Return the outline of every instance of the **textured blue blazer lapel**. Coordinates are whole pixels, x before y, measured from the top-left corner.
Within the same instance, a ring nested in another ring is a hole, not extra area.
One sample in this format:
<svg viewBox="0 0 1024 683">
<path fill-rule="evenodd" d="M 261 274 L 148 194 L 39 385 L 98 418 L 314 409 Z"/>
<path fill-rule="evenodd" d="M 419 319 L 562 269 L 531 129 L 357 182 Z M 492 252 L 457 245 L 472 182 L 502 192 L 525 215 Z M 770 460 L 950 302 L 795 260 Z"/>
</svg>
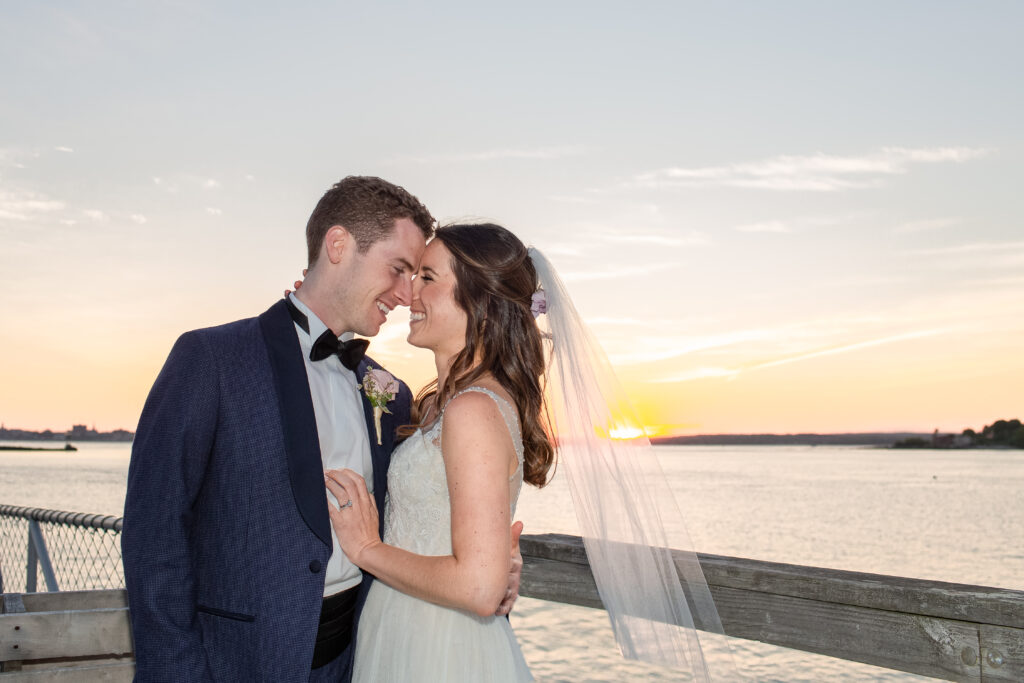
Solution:
<svg viewBox="0 0 1024 683">
<path fill-rule="evenodd" d="M 285 303 L 281 299 L 258 318 L 269 353 L 281 418 L 290 483 L 296 506 L 307 525 L 316 536 L 331 549 L 332 541 L 317 427 L 305 366 L 295 329 Z"/>
</svg>

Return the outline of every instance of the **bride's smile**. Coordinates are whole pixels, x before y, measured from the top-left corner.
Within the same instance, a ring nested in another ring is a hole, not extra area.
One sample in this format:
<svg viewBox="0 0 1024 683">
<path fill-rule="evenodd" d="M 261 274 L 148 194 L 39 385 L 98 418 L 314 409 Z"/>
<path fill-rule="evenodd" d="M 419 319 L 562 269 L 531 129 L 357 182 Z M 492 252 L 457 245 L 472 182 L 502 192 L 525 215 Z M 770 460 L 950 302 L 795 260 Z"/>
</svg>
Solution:
<svg viewBox="0 0 1024 683">
<path fill-rule="evenodd" d="M 451 254 L 441 241 L 435 240 L 429 244 L 424 252 L 418 274 L 413 282 L 410 312 L 410 332 L 407 340 L 412 345 L 431 350 L 440 356 L 452 357 L 465 347 L 467 315 L 456 302 L 454 297 L 456 281 L 451 265 Z"/>
</svg>

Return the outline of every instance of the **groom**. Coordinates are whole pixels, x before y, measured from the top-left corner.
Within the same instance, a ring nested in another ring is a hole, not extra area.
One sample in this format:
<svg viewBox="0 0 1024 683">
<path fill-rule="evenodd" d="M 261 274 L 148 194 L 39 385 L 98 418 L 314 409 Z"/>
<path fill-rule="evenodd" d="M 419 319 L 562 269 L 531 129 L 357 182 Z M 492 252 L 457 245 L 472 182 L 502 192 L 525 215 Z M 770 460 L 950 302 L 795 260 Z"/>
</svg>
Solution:
<svg viewBox="0 0 1024 683">
<path fill-rule="evenodd" d="M 402 382 L 377 431 L 370 402 L 357 387 L 369 369 L 381 367 L 363 355 L 367 342 L 351 339 L 353 333 L 373 337 L 394 307 L 411 304 L 411 281 L 435 222 L 425 207 L 406 190 L 374 177 L 346 177 L 322 197 L 306 225 L 309 271 L 302 288 L 258 317 L 184 334 L 176 343 L 150 393 L 138 426 L 128 476 L 122 545 L 138 681 L 344 681 L 350 678 L 355 620 L 371 581 L 343 555 L 329 524 L 323 470 L 348 467 L 362 474 L 376 495 L 382 521 L 387 470 L 397 427 L 410 422 L 411 393 Z M 519 583 L 517 574 L 509 584 L 512 594 Z"/>
</svg>

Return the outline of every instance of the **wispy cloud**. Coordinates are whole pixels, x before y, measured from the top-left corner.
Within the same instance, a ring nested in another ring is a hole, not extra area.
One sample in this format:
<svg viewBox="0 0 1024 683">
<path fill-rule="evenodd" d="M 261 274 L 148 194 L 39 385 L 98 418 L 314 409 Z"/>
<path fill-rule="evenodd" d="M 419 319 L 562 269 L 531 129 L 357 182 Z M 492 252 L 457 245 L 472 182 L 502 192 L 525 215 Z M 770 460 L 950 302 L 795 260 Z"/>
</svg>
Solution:
<svg viewBox="0 0 1024 683">
<path fill-rule="evenodd" d="M 128 218 L 135 223 L 140 225 L 148 223 L 146 216 L 139 214 L 131 214 Z"/>
<path fill-rule="evenodd" d="M 611 361 L 616 364 L 639 364 L 664 361 L 698 352 L 728 347 L 750 342 L 765 342 L 790 337 L 796 334 L 793 328 L 757 328 L 688 337 L 648 337 L 638 336 L 627 352 L 609 354 Z"/>
<path fill-rule="evenodd" d="M 6 167 L 18 169 L 24 169 L 28 167 L 21 161 L 27 157 L 37 158 L 39 154 L 31 154 L 22 149 L 0 148 L 0 167 Z"/>
<path fill-rule="evenodd" d="M 660 328 L 664 326 L 663 322 L 655 320 L 645 320 L 637 318 L 619 317 L 591 317 L 586 320 L 587 324 L 592 327 L 603 326 L 625 326 L 633 329 L 641 327 Z"/>
<path fill-rule="evenodd" d="M 945 332 L 943 329 L 933 329 L 912 332 L 828 348 L 813 351 L 790 357 L 775 360 L 746 367 L 745 370 L 753 370 L 778 366 L 824 356 L 835 355 L 896 342 L 932 336 Z"/>
<path fill-rule="evenodd" d="M 935 219 L 926 219 L 906 222 L 898 225 L 894 228 L 894 232 L 899 233 L 915 233 L 936 230 L 957 225 L 962 221 L 958 218 L 939 218 Z"/>
<path fill-rule="evenodd" d="M 25 191 L 6 191 L 0 190 L 0 219 L 16 221 L 28 221 L 43 214 L 65 209 L 65 202 L 52 199 L 37 193 Z"/>
<path fill-rule="evenodd" d="M 592 194 L 586 196 L 580 195 L 575 195 L 559 194 L 549 196 L 548 198 L 553 201 L 575 204 L 591 205 L 596 204 L 601 201 Z"/>
<path fill-rule="evenodd" d="M 106 221 L 108 217 L 106 213 L 100 210 L 94 209 L 83 209 L 82 213 L 91 220 L 98 222 Z"/>
<path fill-rule="evenodd" d="M 676 263 L 661 263 L 630 267 L 612 268 L 602 270 L 569 272 L 562 275 L 562 279 L 566 282 L 576 282 L 614 279 L 649 274 L 679 267 Z"/>
<path fill-rule="evenodd" d="M 74 149 L 70 147 L 64 146 L 56 146 L 53 150 L 64 153 L 73 153 Z"/>
<path fill-rule="evenodd" d="M 859 156 L 843 156 L 820 153 L 811 155 L 782 155 L 764 160 L 705 167 L 671 167 L 639 174 L 625 184 L 629 187 L 656 188 L 731 187 L 786 191 L 830 192 L 876 186 L 887 176 L 906 174 L 913 164 L 961 163 L 988 155 L 992 151 L 984 148 L 955 147 L 917 148 L 885 147 L 879 151 Z"/>
<path fill-rule="evenodd" d="M 501 160 L 549 160 L 584 154 L 588 149 L 582 146 L 552 146 L 550 147 L 520 148 L 502 148 L 472 152 L 408 157 L 404 157 L 393 163 L 416 163 L 420 164 L 454 162 L 481 162 Z"/>
<path fill-rule="evenodd" d="M 631 233 L 609 234 L 604 235 L 598 238 L 608 243 L 637 244 L 672 247 L 702 246 L 710 243 L 710 239 L 705 235 L 695 231 L 683 236 L 677 236 L 666 234 L 635 234 Z"/>
<path fill-rule="evenodd" d="M 164 177 L 153 177 L 152 180 L 153 184 L 163 189 L 169 194 L 177 194 L 179 190 L 178 185 L 174 182 L 168 182 Z"/>
<path fill-rule="evenodd" d="M 557 229 L 564 237 L 579 234 L 579 238 L 570 241 L 550 243 L 540 245 L 543 252 L 549 256 L 568 257 L 572 258 L 586 256 L 602 250 L 607 251 L 607 245 L 631 245 L 678 248 L 705 246 L 713 243 L 707 234 L 694 230 L 679 234 L 659 229 L 633 228 L 618 230 L 607 224 L 583 226 L 581 230 L 575 229 L 567 229 L 561 225 Z"/>
<path fill-rule="evenodd" d="M 911 253 L 926 255 L 948 255 L 973 254 L 995 252 L 1006 252 L 1024 249 L 1024 241 L 1007 241 L 1005 242 L 978 242 L 942 247 L 918 249 L 912 250 Z"/>
<path fill-rule="evenodd" d="M 742 365 L 730 368 L 722 367 L 700 367 L 687 369 L 677 373 L 650 380 L 653 383 L 675 383 L 710 378 L 721 378 L 734 379 L 743 373 L 800 362 L 811 359 L 853 352 L 872 347 L 938 335 L 948 331 L 944 329 L 928 329 L 887 336 L 863 341 L 822 348 L 791 355 L 765 362 Z"/>
<path fill-rule="evenodd" d="M 767 233 L 788 234 L 793 232 L 793 228 L 789 225 L 781 221 L 775 220 L 767 221 L 736 226 L 735 231 L 750 233 Z"/>
<path fill-rule="evenodd" d="M 221 185 L 220 182 L 212 178 L 207 178 L 203 183 L 203 189 L 216 189 L 222 186 Z"/>
<path fill-rule="evenodd" d="M 1015 292 L 1019 287 L 1024 287 L 1024 275 L 1013 276 L 993 277 L 964 281 L 964 284 L 968 286 L 981 287 L 1013 287 Z"/>
<path fill-rule="evenodd" d="M 219 216 L 223 214 L 223 212 L 221 209 L 214 207 L 206 207 L 206 212 L 211 215 L 215 216 Z"/>
</svg>

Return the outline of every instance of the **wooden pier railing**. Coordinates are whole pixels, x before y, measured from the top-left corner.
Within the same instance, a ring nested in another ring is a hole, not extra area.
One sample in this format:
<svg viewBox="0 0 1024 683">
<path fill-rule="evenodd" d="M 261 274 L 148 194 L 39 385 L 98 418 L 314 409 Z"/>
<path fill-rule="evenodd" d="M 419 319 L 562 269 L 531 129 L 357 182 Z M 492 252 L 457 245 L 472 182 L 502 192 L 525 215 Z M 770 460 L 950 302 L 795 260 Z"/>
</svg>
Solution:
<svg viewBox="0 0 1024 683">
<path fill-rule="evenodd" d="M 1024 591 L 1008 590 L 699 554 L 699 559 L 727 635 L 946 680 L 1024 682 Z M 602 607 L 580 537 L 545 535 L 522 537 L 521 546 L 525 562 L 521 595 L 591 607 Z"/>
<path fill-rule="evenodd" d="M 698 555 L 728 635 L 952 681 L 1024 682 L 1024 592 L 792 565 L 710 555 Z M 0 626 L 0 683 L 19 681 L 131 681 L 133 670 L 128 610 L 123 590 L 4 595 Z M 580 538 L 560 535 L 523 536 L 524 571 L 521 595 L 576 605 L 602 607 Z"/>
</svg>

